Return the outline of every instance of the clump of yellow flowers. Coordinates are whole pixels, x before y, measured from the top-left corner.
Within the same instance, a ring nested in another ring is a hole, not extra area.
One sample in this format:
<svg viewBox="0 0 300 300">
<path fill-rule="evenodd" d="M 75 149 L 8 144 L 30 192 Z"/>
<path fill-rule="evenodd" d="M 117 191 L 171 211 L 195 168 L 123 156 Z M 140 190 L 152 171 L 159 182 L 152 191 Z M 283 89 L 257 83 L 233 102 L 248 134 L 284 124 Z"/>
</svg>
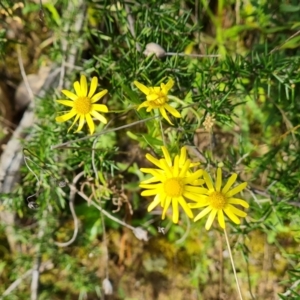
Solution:
<svg viewBox="0 0 300 300">
<path fill-rule="evenodd" d="M 143 196 L 154 196 L 153 200 L 148 207 L 148 211 L 153 210 L 156 206 L 160 205 L 162 209 L 162 219 L 164 219 L 167 211 L 172 203 L 173 213 L 173 222 L 178 224 L 179 216 L 179 204 L 190 219 L 194 217 L 192 209 L 200 208 L 204 208 L 194 219 L 195 222 L 208 215 L 208 217 L 205 228 L 209 230 L 216 216 L 219 224 L 221 228 L 225 229 L 225 215 L 236 224 L 240 224 L 240 217 L 246 217 L 246 212 L 235 207 L 237 205 L 247 208 L 249 207 L 248 203 L 244 200 L 234 197 L 246 187 L 248 183 L 244 182 L 232 188 L 237 179 L 237 174 L 233 173 L 223 187 L 222 178 L 222 170 L 218 167 L 215 186 L 210 176 L 205 170 L 199 169 L 194 172 L 189 169 L 195 165 L 187 157 L 187 148 L 182 146 L 180 155 L 176 155 L 173 162 L 167 149 L 163 145 L 162 150 L 164 154 L 164 158 L 158 160 L 149 154 L 145 155 L 147 159 L 158 168 L 141 168 L 141 171 L 152 175 L 152 177 L 140 183 L 140 188 L 146 189 L 140 194 Z"/>
</svg>

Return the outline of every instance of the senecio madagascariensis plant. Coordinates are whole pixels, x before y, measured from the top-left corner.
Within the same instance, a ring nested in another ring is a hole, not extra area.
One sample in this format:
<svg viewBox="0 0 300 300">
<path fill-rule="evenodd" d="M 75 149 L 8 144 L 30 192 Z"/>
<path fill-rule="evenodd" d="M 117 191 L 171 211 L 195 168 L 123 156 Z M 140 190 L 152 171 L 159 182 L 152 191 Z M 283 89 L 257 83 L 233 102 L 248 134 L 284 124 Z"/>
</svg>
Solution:
<svg viewBox="0 0 300 300">
<path fill-rule="evenodd" d="M 97 88 L 98 82 L 97 77 L 93 77 L 91 83 L 89 93 L 86 77 L 83 75 L 81 75 L 80 82 L 78 81 L 74 82 L 74 87 L 76 94 L 70 91 L 66 90 L 62 90 L 62 93 L 66 96 L 72 100 L 55 100 L 59 103 L 72 108 L 68 113 L 58 117 L 56 119 L 57 122 L 64 122 L 74 117 L 75 115 L 75 120 L 68 130 L 68 131 L 73 127 L 75 123 L 79 120 L 79 124 L 76 133 L 82 129 L 86 120 L 91 134 L 95 131 L 95 125 L 92 117 L 94 117 L 106 125 L 107 119 L 97 112 L 107 113 L 108 109 L 106 105 L 102 104 L 96 104 L 96 102 L 102 98 L 108 91 L 105 89 L 100 92 L 95 94 Z"/>
<path fill-rule="evenodd" d="M 191 159 L 187 159 L 187 148 L 182 146 L 180 154 L 175 156 L 174 161 L 173 162 L 167 149 L 163 145 L 162 150 L 165 158 L 157 159 L 151 155 L 146 153 L 146 159 L 159 168 L 141 168 L 141 171 L 152 175 L 151 178 L 141 182 L 140 187 L 145 189 L 147 189 L 140 194 L 143 196 L 155 196 L 153 200 L 148 207 L 149 212 L 159 205 L 163 208 L 162 219 L 164 219 L 167 211 L 172 202 L 173 216 L 173 222 L 178 224 L 179 216 L 179 204 L 188 216 L 188 217 L 193 218 L 193 213 L 186 201 L 186 198 L 196 202 L 199 199 L 200 195 L 206 192 L 205 188 L 199 187 L 205 182 L 201 178 L 204 171 L 200 169 L 195 172 L 190 171 L 190 168 L 198 164 L 191 163 Z"/>
<path fill-rule="evenodd" d="M 153 109 L 158 109 L 163 117 L 165 119 L 172 125 L 173 125 L 168 116 L 166 110 L 172 115 L 177 118 L 181 118 L 180 113 L 173 107 L 168 104 L 169 99 L 168 98 L 168 94 L 169 90 L 173 87 L 174 83 L 173 79 L 169 79 L 168 84 L 161 83 L 160 87 L 147 87 L 139 82 L 134 80 L 134 83 L 138 89 L 142 91 L 146 96 L 146 101 L 139 105 L 138 110 L 146 106 L 146 111 L 149 112 Z"/>
<path fill-rule="evenodd" d="M 225 229 L 225 222 L 224 213 L 236 224 L 240 224 L 240 219 L 237 217 L 246 217 L 247 213 L 235 207 L 234 205 L 240 205 L 247 209 L 250 205 L 245 201 L 241 199 L 232 197 L 237 194 L 246 188 L 247 184 L 248 183 L 244 182 L 231 189 L 237 178 L 237 174 L 233 173 L 223 188 L 222 187 L 222 170 L 218 167 L 215 187 L 209 174 L 204 170 L 203 175 L 207 188 L 205 188 L 205 192 L 200 196 L 196 204 L 189 204 L 189 208 L 195 208 L 206 207 L 196 216 L 194 220 L 195 222 L 209 214 L 207 221 L 205 226 L 206 230 L 209 230 L 217 214 L 219 224 L 221 228 Z"/>
<path fill-rule="evenodd" d="M 165 219 L 166 213 L 172 202 L 173 215 L 172 219 L 174 223 L 178 223 L 179 217 L 179 204 L 188 216 L 193 219 L 193 213 L 191 209 L 205 207 L 207 207 L 194 218 L 195 222 L 209 213 L 205 228 L 209 230 L 217 214 L 220 227 L 225 228 L 225 223 L 224 212 L 235 224 L 240 224 L 239 217 L 245 217 L 247 214 L 243 211 L 238 209 L 233 205 L 240 205 L 246 208 L 249 207 L 248 203 L 241 199 L 233 197 L 247 186 L 246 182 L 240 184 L 234 188 L 230 189 L 237 179 L 237 174 L 232 174 L 222 189 L 222 172 L 220 168 L 217 169 L 217 177 L 215 187 L 207 171 L 200 169 L 194 172 L 189 169 L 199 164 L 193 163 L 187 158 L 187 148 L 182 146 L 180 155 L 176 155 L 173 162 L 168 151 L 164 145 L 162 149 L 164 156 L 162 159 L 157 159 L 148 153 L 145 158 L 159 168 L 141 168 L 141 171 L 152 175 L 152 177 L 140 183 L 140 188 L 146 189 L 140 194 L 143 196 L 155 196 L 153 200 L 148 207 L 149 212 L 159 205 L 163 208 L 162 219 Z M 192 201 L 195 203 L 187 203 L 187 199 Z M 205 182 L 206 187 L 202 187 Z M 199 179 L 203 176 L 204 179 Z"/>
</svg>

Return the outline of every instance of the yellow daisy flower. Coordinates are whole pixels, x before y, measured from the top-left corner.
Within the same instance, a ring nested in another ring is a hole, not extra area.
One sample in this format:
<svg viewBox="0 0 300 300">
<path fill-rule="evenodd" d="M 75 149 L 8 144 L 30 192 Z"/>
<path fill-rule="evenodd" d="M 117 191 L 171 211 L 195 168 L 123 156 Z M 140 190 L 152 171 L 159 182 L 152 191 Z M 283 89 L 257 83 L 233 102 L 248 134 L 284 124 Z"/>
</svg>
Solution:
<svg viewBox="0 0 300 300">
<path fill-rule="evenodd" d="M 178 224 L 179 216 L 179 204 L 181 206 L 187 215 L 191 218 L 193 218 L 193 214 L 185 199 L 195 200 L 196 202 L 201 194 L 205 193 L 206 189 L 198 186 L 203 184 L 204 180 L 198 178 L 203 175 L 203 170 L 197 170 L 196 172 L 192 172 L 188 169 L 199 164 L 191 163 L 190 159 L 187 159 L 186 151 L 186 147 L 182 147 L 180 155 L 176 155 L 173 162 L 167 149 L 163 145 L 162 150 L 165 158 L 157 159 L 148 153 L 145 158 L 159 168 L 141 168 L 142 172 L 151 174 L 153 177 L 142 182 L 139 187 L 147 189 L 140 194 L 143 196 L 155 196 L 153 200 L 148 207 L 148 211 L 151 211 L 160 204 L 163 209 L 162 215 L 162 219 L 164 219 L 167 211 L 172 202 L 173 214 L 173 222 Z"/>
<path fill-rule="evenodd" d="M 140 106 L 139 104 L 138 110 L 142 108 L 143 107 L 147 107 L 146 111 L 149 112 L 153 109 L 157 109 L 158 108 L 160 112 L 164 119 L 165 119 L 172 125 L 173 125 L 168 116 L 166 112 L 167 111 L 172 115 L 177 118 L 181 118 L 181 116 L 179 112 L 174 108 L 167 103 L 169 99 L 167 95 L 169 91 L 173 86 L 175 82 L 171 79 L 166 83 L 168 84 L 161 83 L 160 87 L 147 87 L 137 81 L 134 81 L 134 83 L 138 89 L 142 91 L 146 96 L 147 101 L 144 101 Z"/>
<path fill-rule="evenodd" d="M 249 205 L 246 201 L 241 199 L 233 197 L 235 195 L 245 189 L 247 185 L 246 181 L 242 183 L 230 190 L 230 189 L 235 182 L 237 178 L 237 174 L 232 174 L 223 188 L 222 187 L 222 172 L 219 167 L 217 170 L 217 175 L 215 187 L 213 185 L 210 175 L 204 170 L 203 175 L 207 188 L 198 200 L 198 203 L 194 204 L 189 204 L 190 208 L 197 208 L 206 206 L 206 208 L 199 213 L 195 218 L 194 221 L 197 221 L 206 215 L 209 214 L 207 221 L 205 226 L 206 230 L 209 230 L 217 214 L 218 216 L 218 221 L 221 228 L 225 229 L 225 224 L 224 213 L 236 224 L 240 224 L 240 219 L 237 217 L 246 217 L 247 213 L 237 208 L 233 205 L 240 205 L 248 209 Z"/>
<path fill-rule="evenodd" d="M 106 89 L 96 94 L 95 93 L 98 83 L 97 77 L 93 77 L 91 83 L 89 92 L 88 94 L 88 89 L 86 77 L 81 74 L 80 83 L 77 80 L 74 84 L 75 94 L 70 91 L 66 90 L 62 90 L 62 93 L 66 96 L 72 100 L 56 100 L 57 102 L 72 108 L 68 113 L 58 117 L 56 119 L 57 122 L 64 122 L 76 116 L 74 122 L 68 130 L 68 132 L 79 119 L 79 124 L 76 132 L 80 131 L 83 127 L 85 121 L 87 122 L 91 135 L 95 130 L 95 126 L 92 117 L 94 117 L 104 124 L 108 123 L 105 117 L 98 113 L 99 112 L 107 113 L 108 109 L 106 105 L 102 104 L 95 104 L 98 100 L 102 98 L 108 91 Z"/>
</svg>

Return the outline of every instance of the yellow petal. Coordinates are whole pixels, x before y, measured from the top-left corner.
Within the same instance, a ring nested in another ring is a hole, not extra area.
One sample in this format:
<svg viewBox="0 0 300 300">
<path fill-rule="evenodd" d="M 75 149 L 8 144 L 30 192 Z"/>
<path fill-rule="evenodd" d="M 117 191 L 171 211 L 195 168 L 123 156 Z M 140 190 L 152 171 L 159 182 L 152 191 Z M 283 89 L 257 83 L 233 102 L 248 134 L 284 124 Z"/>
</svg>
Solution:
<svg viewBox="0 0 300 300">
<path fill-rule="evenodd" d="M 214 188 L 213 183 L 209 174 L 205 171 L 203 173 L 203 177 L 207 186 L 209 190 L 214 190 Z"/>
<path fill-rule="evenodd" d="M 72 100 L 76 100 L 78 97 L 78 96 L 71 92 L 67 90 L 62 90 L 61 92 L 66 96 Z"/>
<path fill-rule="evenodd" d="M 78 97 L 81 97 L 82 95 L 81 86 L 80 88 L 80 84 L 77 80 L 76 83 L 75 81 L 73 85 L 75 90 L 75 91 Z"/>
<path fill-rule="evenodd" d="M 202 218 L 209 213 L 212 209 L 212 208 L 213 207 L 209 206 L 207 207 L 203 210 L 194 218 L 194 222 L 195 222 Z M 190 207 L 192 206 L 190 205 L 189 205 Z"/>
<path fill-rule="evenodd" d="M 107 119 L 96 111 L 92 111 L 91 114 L 91 115 L 97 119 L 101 122 L 105 124 L 107 124 Z"/>
<path fill-rule="evenodd" d="M 201 203 L 205 203 L 205 205 L 196 206 L 198 207 L 202 207 L 208 205 L 206 200 L 207 198 L 207 196 L 206 195 L 202 195 L 195 193 L 187 191 L 184 191 L 183 194 L 184 197 L 191 200 Z M 195 208 L 194 205 L 193 208 Z"/>
<path fill-rule="evenodd" d="M 102 104 L 92 104 L 91 109 L 91 111 L 107 112 L 108 112 L 108 107 L 106 105 Z"/>
<path fill-rule="evenodd" d="M 138 106 L 137 110 L 139 110 L 143 107 L 148 107 L 149 105 L 148 101 L 144 101 L 143 103 Z M 152 109 L 151 107 L 150 111 Z"/>
<path fill-rule="evenodd" d="M 186 160 L 187 154 L 186 156 L 187 151 L 186 147 L 182 147 L 180 153 L 180 157 L 179 162 L 180 166 L 183 166 Z"/>
<path fill-rule="evenodd" d="M 57 100 L 55 101 L 66 106 L 73 107 L 74 105 L 74 101 L 66 100 Z"/>
<path fill-rule="evenodd" d="M 104 96 L 104 95 L 109 91 L 105 89 L 105 90 L 102 91 L 94 95 L 91 99 L 91 103 L 95 103 L 96 102 Z"/>
<path fill-rule="evenodd" d="M 240 221 L 238 217 L 232 212 L 230 208 L 225 208 L 224 211 L 227 216 L 236 224 L 240 224 Z"/>
<path fill-rule="evenodd" d="M 208 203 L 207 199 L 203 199 L 202 201 L 199 201 L 199 197 L 196 198 L 198 199 L 194 200 L 198 202 L 196 203 L 189 203 L 188 206 L 193 209 L 195 208 L 199 208 L 204 207 L 209 205 L 209 201 Z M 189 197 L 186 197 L 184 193 L 183 197 L 184 195 L 187 199 Z M 189 199 L 191 199 L 190 197 Z"/>
<path fill-rule="evenodd" d="M 237 174 L 235 173 L 234 172 L 228 180 L 225 186 L 223 187 L 222 192 L 224 194 L 226 194 L 231 187 L 233 185 L 237 178 Z"/>
<path fill-rule="evenodd" d="M 78 120 L 80 116 L 81 115 L 77 114 L 71 126 L 69 127 L 68 132 L 70 131 Z"/>
<path fill-rule="evenodd" d="M 140 186 L 138 187 L 145 189 L 157 189 L 157 191 L 162 187 L 162 183 L 149 184 L 145 184 L 143 183 L 138 185 Z"/>
<path fill-rule="evenodd" d="M 154 110 L 154 107 L 150 104 L 149 104 L 146 110 L 146 112 L 151 112 L 153 108 Z M 148 103 L 149 103 L 149 102 L 148 101 Z"/>
<path fill-rule="evenodd" d="M 163 211 L 162 215 L 162 219 L 164 219 L 167 211 L 171 203 L 172 199 L 171 197 L 166 197 Z"/>
<path fill-rule="evenodd" d="M 177 224 L 179 219 L 179 213 L 178 202 L 177 198 L 173 198 L 172 201 L 173 216 L 172 221 L 173 219 L 173 223 Z"/>
<path fill-rule="evenodd" d="M 155 190 L 146 190 L 141 192 L 141 196 L 146 196 L 144 197 L 148 196 L 152 196 L 157 194 L 157 191 Z"/>
<path fill-rule="evenodd" d="M 149 101 L 154 101 L 158 99 L 159 97 L 159 95 L 154 93 L 150 94 L 148 94 L 146 98 L 148 102 Z"/>
<path fill-rule="evenodd" d="M 87 95 L 87 81 L 85 76 L 83 75 L 82 74 L 80 79 L 81 93 L 83 94 L 80 94 L 84 97 L 88 96 Z"/>
<path fill-rule="evenodd" d="M 222 172 L 221 168 L 218 168 L 217 171 L 216 186 L 216 191 L 219 192 L 220 192 L 222 184 Z"/>
<path fill-rule="evenodd" d="M 241 199 L 235 198 L 229 198 L 228 203 L 233 204 L 241 205 L 242 206 L 246 208 L 249 208 L 249 204 L 245 201 Z"/>
<path fill-rule="evenodd" d="M 166 203 L 166 201 L 167 195 L 165 193 L 161 193 L 160 196 L 161 203 L 161 207 L 164 207 Z"/>
<path fill-rule="evenodd" d="M 207 220 L 205 227 L 206 230 L 209 230 L 210 229 L 213 222 L 217 213 L 217 210 L 215 209 L 213 209 L 210 213 Z"/>
<path fill-rule="evenodd" d="M 238 209 L 232 205 L 230 204 L 228 204 L 226 208 L 230 209 L 231 212 L 240 217 L 246 217 L 247 215 L 247 213 L 239 209 Z"/>
<path fill-rule="evenodd" d="M 98 83 L 98 79 L 97 77 L 93 77 L 91 82 L 90 89 L 89 94 L 88 92 L 88 97 L 91 98 L 94 94 L 97 88 Z"/>
<path fill-rule="evenodd" d="M 165 178 L 165 176 L 161 174 L 163 173 L 159 172 L 159 170 L 156 170 L 152 168 L 141 168 L 140 170 L 145 173 L 148 173 L 157 178 L 158 180 L 163 181 Z"/>
<path fill-rule="evenodd" d="M 160 181 L 159 179 L 155 177 L 151 177 L 151 178 L 145 180 L 141 182 L 139 186 L 141 186 L 143 184 L 147 184 L 154 183 Z"/>
<path fill-rule="evenodd" d="M 161 84 L 161 86 L 163 93 L 167 94 L 169 90 L 173 87 L 174 83 L 174 81 L 171 77 L 165 86 L 165 84 Z"/>
<path fill-rule="evenodd" d="M 166 161 L 169 166 L 172 166 L 172 161 L 169 153 L 166 147 L 164 146 L 161 147 L 162 150 Z"/>
<path fill-rule="evenodd" d="M 179 177 L 186 177 L 186 174 L 190 166 L 191 161 L 188 159 L 187 159 L 185 163 L 182 167 L 180 172 Z"/>
<path fill-rule="evenodd" d="M 149 93 L 149 88 L 148 88 L 144 85 L 137 81 L 132 82 L 134 83 L 136 87 L 146 95 L 150 94 Z"/>
<path fill-rule="evenodd" d="M 92 119 L 90 114 L 86 114 L 85 118 L 86 118 L 87 123 L 90 130 L 90 134 L 92 135 L 94 133 L 95 129 L 95 125 L 93 120 Z"/>
<path fill-rule="evenodd" d="M 194 216 L 192 211 L 188 205 L 187 204 L 183 197 L 179 197 L 178 200 L 179 203 L 184 210 L 186 214 L 187 214 L 189 218 L 193 218 Z"/>
<path fill-rule="evenodd" d="M 177 154 L 174 160 L 173 173 L 173 177 L 178 177 L 179 173 L 179 157 Z"/>
<path fill-rule="evenodd" d="M 76 115 L 76 111 L 75 110 L 71 110 L 71 111 L 64 115 L 56 117 L 56 121 L 59 122 L 64 122 L 70 119 Z"/>
<path fill-rule="evenodd" d="M 172 126 L 173 124 L 170 120 L 166 113 L 165 109 L 162 107 L 160 107 L 159 110 L 165 120 L 166 119 Z"/>
<path fill-rule="evenodd" d="M 204 170 L 200 169 L 198 170 L 194 173 L 193 173 L 189 176 L 185 178 L 184 179 L 184 183 L 189 184 L 191 184 L 196 180 L 203 175 L 203 171 Z M 202 182 L 205 183 L 203 182 L 205 181 L 200 179 L 200 182 L 204 181 Z"/>
<path fill-rule="evenodd" d="M 205 188 L 194 186 L 185 186 L 185 191 L 188 191 L 193 193 L 202 194 L 207 194 L 208 190 Z"/>
<path fill-rule="evenodd" d="M 151 155 L 152 154 L 147 153 L 146 155 L 146 159 L 155 165 L 159 168 L 161 168 L 161 166 L 160 161 Z"/>
<path fill-rule="evenodd" d="M 85 119 L 84 115 L 80 115 L 79 124 L 77 130 L 76 129 L 75 133 L 78 132 L 83 128 Z"/>
<path fill-rule="evenodd" d="M 165 102 L 164 107 L 170 114 L 171 114 L 175 117 L 177 118 L 181 118 L 181 114 L 174 108 L 168 104 L 166 103 Z"/>
<path fill-rule="evenodd" d="M 148 209 L 148 212 L 152 211 L 159 203 L 160 205 L 161 200 L 160 199 L 160 195 L 156 195 L 154 199 L 149 205 L 147 211 Z"/>
<path fill-rule="evenodd" d="M 162 168 L 166 173 L 166 176 L 168 176 L 168 178 L 171 178 L 173 175 L 172 171 L 168 165 L 165 159 L 161 159 L 160 161 Z"/>
<path fill-rule="evenodd" d="M 218 213 L 218 221 L 221 228 L 225 229 L 225 223 L 224 214 L 222 210 L 219 210 Z"/>
<path fill-rule="evenodd" d="M 236 194 L 240 192 L 241 191 L 246 188 L 247 184 L 247 182 L 244 182 L 240 184 L 231 190 L 226 193 L 225 196 L 227 197 L 231 197 Z"/>
</svg>

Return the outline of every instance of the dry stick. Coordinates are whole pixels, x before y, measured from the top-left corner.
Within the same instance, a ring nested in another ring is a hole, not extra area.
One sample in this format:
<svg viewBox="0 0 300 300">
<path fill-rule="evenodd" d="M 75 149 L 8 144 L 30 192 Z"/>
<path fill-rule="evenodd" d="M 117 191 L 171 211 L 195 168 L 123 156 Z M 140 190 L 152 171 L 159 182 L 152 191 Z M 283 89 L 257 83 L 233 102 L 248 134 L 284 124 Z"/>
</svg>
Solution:
<svg viewBox="0 0 300 300">
<path fill-rule="evenodd" d="M 32 273 L 31 290 L 31 295 L 30 299 L 33 300 L 37 300 L 38 298 L 39 276 L 39 271 L 41 264 L 41 260 L 40 245 L 36 245 L 36 251 L 37 255 L 36 256 Z M 33 104 L 34 102 L 34 95 L 32 91 L 28 82 L 23 63 L 21 55 L 20 46 L 18 46 L 17 49 L 18 60 L 20 68 L 21 73 L 28 93 L 32 102 Z M 46 227 L 46 221 L 44 220 L 48 219 L 46 217 L 41 220 L 40 230 L 39 228 L 38 238 L 41 239 L 44 235 L 44 231 Z M 25 163 L 27 162 L 24 159 Z"/>
<path fill-rule="evenodd" d="M 238 292 L 240 300 L 244 300 L 243 299 L 241 292 L 240 287 L 237 276 L 235 267 L 232 254 L 230 244 L 229 242 L 227 233 L 225 227 L 224 229 L 225 237 L 228 250 L 234 274 L 234 275 L 236 282 Z"/>
<path fill-rule="evenodd" d="M 276 47 L 272 50 L 268 53 L 271 54 L 277 50 L 279 49 L 290 40 L 299 34 L 300 34 L 300 30 L 298 31 L 287 39 L 285 42 L 280 45 Z"/>
<path fill-rule="evenodd" d="M 31 287 L 31 295 L 30 299 L 33 300 L 37 300 L 39 295 L 38 293 L 39 285 L 40 270 L 41 264 L 41 247 L 42 239 L 44 238 L 46 227 L 47 229 L 47 221 L 48 209 L 47 209 L 43 211 L 43 217 L 39 222 L 39 227 L 38 238 L 39 242 L 36 246 L 35 254 L 36 253 L 35 261 L 32 274 Z"/>
<path fill-rule="evenodd" d="M 24 280 L 32 274 L 34 270 L 32 269 L 31 269 L 27 271 L 12 283 L 4 292 L 0 298 L 0 300 L 2 300 L 7 296 L 21 284 L 23 280 Z M 40 267 L 40 271 L 41 273 L 47 268 L 48 270 L 48 266 L 50 266 L 53 264 L 49 261 L 45 261 L 47 262 L 42 263 Z"/>
<path fill-rule="evenodd" d="M 37 256 L 35 262 L 34 270 L 32 274 L 31 291 L 31 300 L 38 300 L 39 276 L 39 269 L 41 262 L 41 254 L 40 243 L 36 249 Z M 83 6 L 82 0 L 79 0 L 77 8 L 81 8 L 79 12 L 76 17 L 76 22 L 74 26 L 74 31 L 78 33 L 81 30 L 84 18 L 85 12 L 85 5 Z M 47 210 L 44 211 L 45 216 L 43 218 L 40 222 L 40 227 L 38 235 L 39 240 L 43 239 L 45 231 L 47 224 Z M 76 55 L 77 52 L 76 45 L 72 46 L 68 53 L 68 61 L 71 65 L 75 63 Z M 67 10 L 67 14 L 74 11 L 75 7 L 73 1 L 69 1 L 68 9 Z M 66 47 L 68 43 L 63 41 L 62 44 Z M 62 76 L 60 78 L 60 84 L 62 84 L 63 80 Z M 61 75 L 64 74 L 64 68 L 62 68 Z M 67 21 L 66 24 L 70 24 Z M 72 207 L 70 205 L 70 210 Z"/>
<path fill-rule="evenodd" d="M 61 41 L 63 57 L 62 59 L 60 79 L 59 82 L 58 89 L 61 90 L 64 82 L 65 72 L 65 67 L 68 66 L 74 66 L 75 64 L 77 53 L 78 44 L 74 44 L 69 47 L 68 39 L 64 37 L 62 37 Z M 81 7 L 81 9 L 78 9 L 79 13 L 76 13 L 76 18 L 74 19 L 72 15 L 71 16 L 72 11 L 74 14 L 73 8 L 74 10 L 74 5 L 73 1 L 69 1 L 69 2 L 66 15 L 68 16 L 66 17 L 72 19 L 70 20 L 75 20 L 74 28 L 74 32 L 79 33 L 82 29 L 85 18 L 86 5 L 84 5 L 84 1 L 83 0 L 79 0 L 77 6 L 78 8 Z M 70 22 L 65 22 L 65 27 L 64 25 L 63 31 L 66 35 L 70 30 Z M 67 55 L 65 53 L 69 53 Z"/>
<path fill-rule="evenodd" d="M 109 263 L 108 250 L 106 236 L 106 231 L 104 219 L 102 210 L 101 212 L 100 210 L 102 228 L 103 230 L 103 236 L 102 241 L 104 245 L 105 249 L 106 261 L 105 269 L 106 279 L 109 280 Z M 93 170 L 95 174 L 97 184 L 99 184 L 99 180 L 98 171 L 96 167 L 95 160 L 95 147 L 97 142 L 100 137 L 101 136 L 99 136 L 95 138 L 95 139 L 92 146 L 92 162 Z M 100 204 L 101 206 L 101 202 L 100 200 Z"/>
<path fill-rule="evenodd" d="M 76 239 L 78 232 L 79 224 L 78 220 L 74 207 L 74 201 L 76 193 L 76 191 L 74 188 L 70 188 L 69 201 L 69 205 L 70 209 L 73 219 L 74 225 L 74 229 L 72 238 L 67 242 L 63 243 L 57 242 L 55 242 L 56 245 L 60 247 L 66 247 L 73 243 Z M 75 186 L 80 178 L 84 175 L 84 171 L 82 171 L 73 178 L 72 182 L 72 186 Z"/>
<path fill-rule="evenodd" d="M 77 189 L 75 186 L 71 185 L 69 185 L 69 187 L 74 189 L 77 193 L 79 195 L 85 200 L 89 203 L 90 203 L 100 211 L 106 216 L 110 219 L 121 225 L 126 227 L 133 231 L 134 231 L 135 227 L 132 226 L 120 220 L 109 213 L 100 206 L 94 202 L 94 201 L 90 199 L 82 192 L 78 190 Z"/>
<path fill-rule="evenodd" d="M 85 200 L 89 203 L 90 203 L 100 211 L 106 216 L 110 219 L 123 226 L 130 229 L 139 240 L 143 240 L 146 241 L 148 240 L 147 231 L 146 231 L 140 227 L 134 227 L 120 220 L 109 213 L 96 203 L 92 200 L 87 197 L 84 193 L 76 189 L 76 187 L 72 185 L 69 185 L 69 187 L 75 189 L 78 195 L 79 195 Z"/>
<path fill-rule="evenodd" d="M 181 56 L 196 57 L 210 57 L 208 58 L 220 57 L 220 55 L 208 55 L 202 54 L 204 55 L 200 54 L 190 54 L 182 53 L 170 52 L 166 52 L 165 55 L 168 56 Z"/>
<path fill-rule="evenodd" d="M 18 127 L 14 132 L 12 136 L 6 146 L 4 150 L 0 159 L 0 193 L 7 194 L 11 193 L 19 179 L 20 166 L 22 161 L 22 155 L 21 148 L 22 148 L 20 140 L 23 136 L 23 130 L 32 126 L 34 116 L 32 111 L 29 110 L 33 107 L 33 102 L 32 102 L 29 109 L 25 112 L 21 121 Z M 11 251 L 14 251 L 18 248 L 19 244 L 16 239 L 15 230 L 15 213 L 4 210 L 0 212 L 0 219 L 1 223 L 5 224 L 5 232 Z M 19 45 L 17 51 L 19 66 L 21 74 L 25 84 L 27 90 L 31 99 L 33 99 L 33 93 L 29 86 L 28 82 L 24 68 L 21 53 Z"/>
<path fill-rule="evenodd" d="M 125 10 L 127 14 L 127 18 L 130 32 L 134 39 L 135 38 L 136 38 L 135 30 L 134 29 L 134 22 L 135 22 L 132 16 L 128 5 L 125 5 Z M 137 51 L 141 52 L 142 49 L 141 48 L 140 44 L 136 42 L 136 47 Z"/>
<path fill-rule="evenodd" d="M 125 125 L 115 128 L 104 130 L 102 132 L 74 140 L 52 146 L 51 145 L 51 150 L 62 148 L 66 147 L 67 146 L 72 143 L 85 140 L 90 139 L 94 137 L 98 137 L 105 134 L 127 128 L 138 124 L 143 123 L 150 120 L 160 117 L 161 116 L 154 116 L 146 119 L 137 121 L 127 125 Z"/>
<path fill-rule="evenodd" d="M 282 293 L 282 296 L 288 297 L 292 292 L 294 288 L 298 287 L 300 284 L 300 279 L 296 281 L 295 281 L 289 289 L 284 293 Z"/>
<path fill-rule="evenodd" d="M 24 66 L 22 59 L 20 47 L 20 45 L 17 45 L 17 54 L 19 66 L 22 77 L 23 80 L 25 85 L 26 89 L 31 101 L 35 100 L 34 99 L 34 95 L 28 81 L 27 76 L 25 71 Z"/>
</svg>

